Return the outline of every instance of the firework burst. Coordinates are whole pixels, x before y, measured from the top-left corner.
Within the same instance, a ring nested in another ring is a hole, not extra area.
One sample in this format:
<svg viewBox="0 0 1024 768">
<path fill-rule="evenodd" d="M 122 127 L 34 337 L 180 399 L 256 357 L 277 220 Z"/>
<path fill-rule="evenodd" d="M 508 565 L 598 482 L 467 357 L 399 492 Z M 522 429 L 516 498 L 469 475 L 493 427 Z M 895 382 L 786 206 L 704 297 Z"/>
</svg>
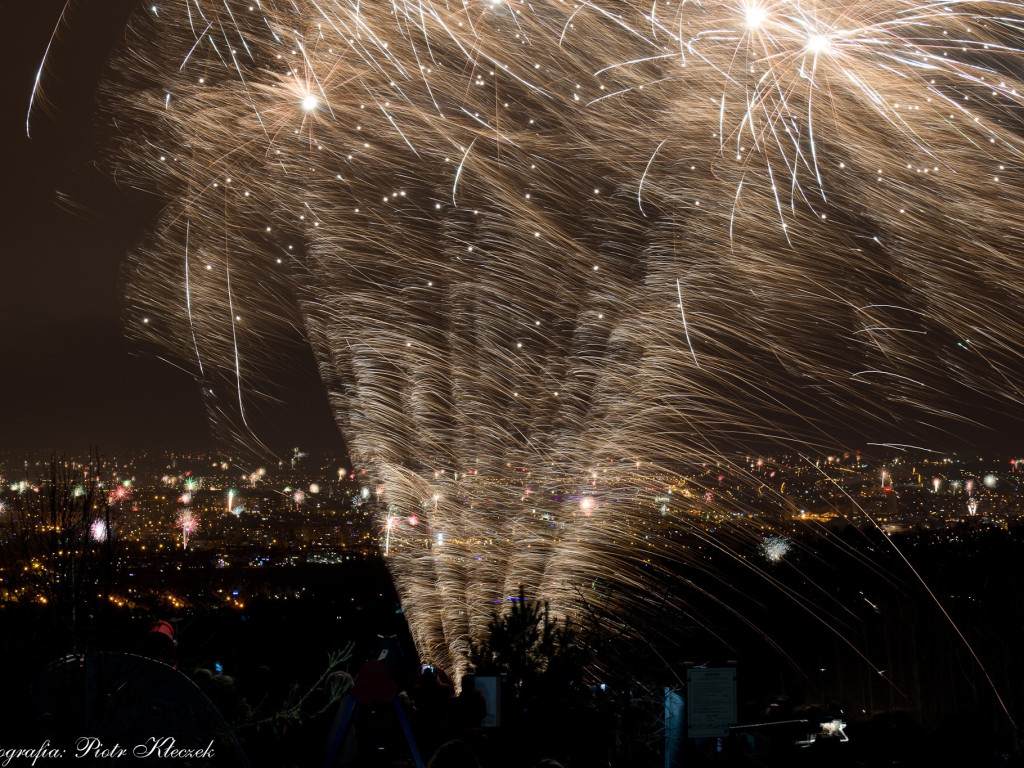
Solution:
<svg viewBox="0 0 1024 768">
<path fill-rule="evenodd" d="M 154 192 L 166 201 L 165 213 L 126 265 L 126 323 L 133 334 L 169 348 L 194 372 L 217 431 L 258 446 L 246 414 L 281 362 L 270 351 L 297 326 L 308 339 L 355 466 L 384 488 L 381 537 L 423 659 L 461 671 L 469 641 L 484 631 L 491 605 L 526 584 L 561 612 L 572 612 L 579 586 L 604 573 L 642 605 L 653 583 L 689 557 L 672 532 L 708 537 L 708 521 L 727 521 L 733 552 L 767 540 L 743 507 L 698 469 L 711 460 L 738 483 L 757 483 L 729 458 L 753 442 L 806 448 L 836 445 L 837 424 L 870 442 L 967 419 L 948 406 L 959 392 L 1016 409 L 1022 289 L 1017 213 L 1024 202 L 1017 123 L 1022 100 L 1019 3 L 753 0 L 678 4 L 522 2 L 219 2 L 171 0 L 137 10 L 103 90 L 111 169 L 122 183 Z"/>
<path fill-rule="evenodd" d="M 178 515 L 176 521 L 176 526 L 181 529 L 182 537 L 182 543 L 183 549 L 187 549 L 188 545 L 189 537 L 197 530 L 199 523 L 198 519 L 191 509 L 184 509 Z"/>
<path fill-rule="evenodd" d="M 763 557 L 771 564 L 777 564 L 782 562 L 790 553 L 792 546 L 792 541 L 780 535 L 771 535 L 764 538 L 759 545 L 759 549 Z"/>
<path fill-rule="evenodd" d="M 103 519 L 95 519 L 90 526 L 90 537 L 93 542 L 106 542 L 108 539 L 110 534 L 107 521 Z"/>
</svg>

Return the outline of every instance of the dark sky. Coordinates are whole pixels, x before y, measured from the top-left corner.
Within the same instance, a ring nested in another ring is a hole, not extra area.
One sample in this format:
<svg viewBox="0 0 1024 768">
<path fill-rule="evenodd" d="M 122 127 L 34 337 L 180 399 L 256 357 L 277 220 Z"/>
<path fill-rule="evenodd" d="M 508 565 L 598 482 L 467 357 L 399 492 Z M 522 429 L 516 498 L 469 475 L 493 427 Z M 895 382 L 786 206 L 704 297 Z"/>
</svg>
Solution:
<svg viewBox="0 0 1024 768">
<path fill-rule="evenodd" d="M 43 80 L 47 103 L 33 111 L 31 140 L 26 137 L 25 122 L 33 81 L 65 0 L 36 0 L 15 4 L 4 49 L 11 58 L 0 81 L 3 123 L 3 275 L 0 285 L 0 327 L 3 355 L 0 371 L 0 451 L 80 453 L 95 445 L 103 453 L 139 449 L 203 449 L 217 445 L 208 428 L 197 388 L 190 377 L 125 339 L 120 326 L 119 267 L 126 251 L 156 213 L 152 202 L 120 190 L 95 166 L 94 97 L 103 64 L 134 2 L 119 0 L 76 4 L 53 46 Z M 309 357 L 298 354 L 296 368 L 301 369 L 283 405 L 266 415 L 261 434 L 269 446 L 283 454 L 295 445 L 316 450 L 341 447 Z"/>
</svg>

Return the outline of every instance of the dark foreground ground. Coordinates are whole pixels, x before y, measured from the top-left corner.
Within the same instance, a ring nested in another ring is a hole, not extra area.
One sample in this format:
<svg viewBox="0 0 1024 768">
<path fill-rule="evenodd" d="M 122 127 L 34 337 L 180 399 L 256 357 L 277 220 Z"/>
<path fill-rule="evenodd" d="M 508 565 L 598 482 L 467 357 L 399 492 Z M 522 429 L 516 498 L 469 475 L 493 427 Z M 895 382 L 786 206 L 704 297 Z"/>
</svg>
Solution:
<svg viewBox="0 0 1024 768">
<path fill-rule="evenodd" d="M 773 638 L 786 654 L 758 639 L 725 644 L 680 622 L 652 629 L 642 646 L 608 637 L 600 672 L 566 687 L 537 688 L 526 699 L 505 688 L 500 727 L 481 728 L 466 698 L 449 700 L 450 688 L 428 695 L 396 595 L 381 561 L 370 558 L 334 566 L 235 570 L 229 576 L 203 569 L 137 577 L 141 592 L 179 597 L 129 608 L 96 605 L 60 615 L 45 608 L 0 609 L 0 765 L 199 765 L 279 768 L 334 765 L 415 766 L 402 721 L 406 720 L 424 764 L 473 768 L 528 768 L 549 757 L 564 766 L 977 766 L 1022 765 L 1014 728 L 994 697 L 984 674 L 929 604 L 908 587 L 884 590 L 887 579 L 858 578 L 840 586 L 866 626 L 855 647 L 895 671 L 872 669 L 835 632 L 811 636 L 805 623 L 775 623 Z M 1020 710 L 1020 639 L 1024 609 L 1021 546 L 1015 531 L 966 547 L 953 542 L 915 552 L 915 561 L 967 632 L 1012 714 Z M 737 667 L 739 725 L 722 738 L 687 739 L 665 717 L 665 688 L 679 689 L 689 667 L 706 663 Z M 370 681 L 365 664 L 382 658 L 393 688 Z M 156 620 L 168 621 L 176 640 L 150 630 Z M 348 701 L 355 700 L 345 737 L 338 737 Z M 229 595 L 242 586 L 234 601 L 197 599 L 196 595 Z M 815 579 L 815 562 L 804 562 L 800 578 Z M 764 619 L 752 607 L 747 615 L 759 626 Z M 46 745 L 63 753 L 34 756 Z"/>
</svg>

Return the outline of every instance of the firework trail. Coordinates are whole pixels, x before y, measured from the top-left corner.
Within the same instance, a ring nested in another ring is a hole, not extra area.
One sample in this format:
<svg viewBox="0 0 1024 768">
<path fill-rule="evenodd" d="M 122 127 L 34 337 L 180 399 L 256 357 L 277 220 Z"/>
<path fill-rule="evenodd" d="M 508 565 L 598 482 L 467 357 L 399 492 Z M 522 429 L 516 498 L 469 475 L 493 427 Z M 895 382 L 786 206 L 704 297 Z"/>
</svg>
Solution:
<svg viewBox="0 0 1024 768">
<path fill-rule="evenodd" d="M 1021 5 L 1013 2 L 966 2 L 742 0 L 704 3 L 412 2 L 167 0 L 137 9 L 103 89 L 109 165 L 121 184 L 150 191 L 166 201 L 165 212 L 125 267 L 130 332 L 168 348 L 195 374 L 217 430 L 253 443 L 247 412 L 276 371 L 275 346 L 298 327 L 308 339 L 354 463 L 381 484 L 389 562 L 422 656 L 457 672 L 492 608 L 523 583 L 561 612 L 572 612 L 577 588 L 600 576 L 643 601 L 660 574 L 686 555 L 665 531 L 706 533 L 696 521 L 735 519 L 729 498 L 692 469 L 711 459 L 741 476 L 724 458 L 753 443 L 810 449 L 837 444 L 836 425 L 881 443 L 927 427 L 947 428 L 969 419 L 947 405 L 967 393 L 996 407 L 1017 407 L 1022 287 L 1016 214 L 1020 209 Z M 755 551 L 764 533 L 735 524 L 735 545 Z M 654 493 L 674 484 L 675 501 L 658 509 Z"/>
</svg>

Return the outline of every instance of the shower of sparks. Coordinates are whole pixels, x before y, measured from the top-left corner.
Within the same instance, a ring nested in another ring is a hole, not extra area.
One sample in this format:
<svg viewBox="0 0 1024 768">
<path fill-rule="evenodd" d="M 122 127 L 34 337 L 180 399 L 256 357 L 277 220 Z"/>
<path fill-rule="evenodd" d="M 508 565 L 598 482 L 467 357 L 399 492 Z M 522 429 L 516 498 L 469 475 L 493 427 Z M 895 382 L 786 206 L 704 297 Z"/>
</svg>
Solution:
<svg viewBox="0 0 1024 768">
<path fill-rule="evenodd" d="M 579 587 L 600 575 L 640 612 L 648 592 L 694 554 L 677 543 L 680 529 L 735 552 L 764 540 L 763 525 L 699 468 L 714 459 L 735 483 L 757 485 L 750 469 L 728 461 L 752 441 L 790 446 L 834 446 L 836 424 L 882 445 L 894 432 L 957 424 L 952 387 L 1005 407 L 1017 407 L 1024 291 L 1018 214 L 1024 201 L 1018 123 L 1024 92 L 1019 34 L 1024 6 L 1014 2 L 913 2 L 909 0 L 751 0 L 666 5 L 614 0 L 589 3 L 408 0 L 372 4 L 338 0 L 166 0 L 136 12 L 103 89 L 108 168 L 122 184 L 151 191 L 167 203 L 161 219 L 128 259 L 126 318 L 132 334 L 167 348 L 195 374 L 217 432 L 252 443 L 245 406 L 275 378 L 277 342 L 303 329 L 355 465 L 374 485 L 388 560 L 423 660 L 461 673 L 469 643 L 484 631 L 492 605 L 525 586 L 563 615 L 578 610 Z"/>
</svg>

